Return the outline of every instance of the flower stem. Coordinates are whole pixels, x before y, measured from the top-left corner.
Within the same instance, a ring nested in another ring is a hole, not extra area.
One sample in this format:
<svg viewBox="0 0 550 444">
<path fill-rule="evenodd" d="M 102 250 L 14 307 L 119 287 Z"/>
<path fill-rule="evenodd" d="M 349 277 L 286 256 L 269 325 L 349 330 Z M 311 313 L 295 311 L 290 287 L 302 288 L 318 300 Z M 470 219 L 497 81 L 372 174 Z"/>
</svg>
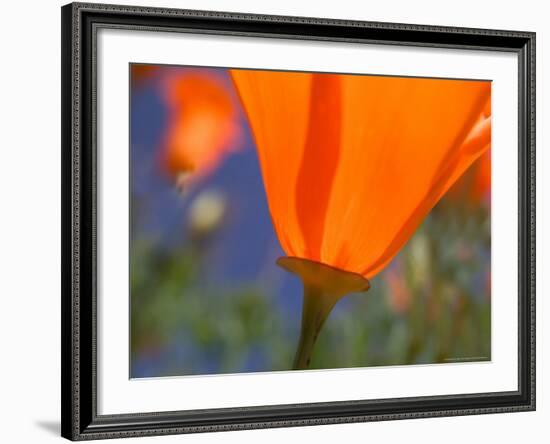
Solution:
<svg viewBox="0 0 550 444">
<path fill-rule="evenodd" d="M 325 294 L 320 288 L 305 284 L 304 286 L 301 331 L 298 346 L 294 360 L 293 369 L 297 370 L 302 369 L 307 369 L 310 364 L 313 348 L 323 325 L 336 303 L 342 297 Z"/>
<path fill-rule="evenodd" d="M 365 292 L 371 287 L 367 278 L 359 274 L 339 269 L 326 264 L 298 257 L 282 257 L 277 260 L 277 264 L 287 271 L 299 276 L 304 286 L 301 331 L 297 350 L 294 361 L 293 369 L 305 369 L 309 367 L 313 348 L 320 331 L 325 321 L 338 300 L 350 293 L 359 292 Z"/>
</svg>

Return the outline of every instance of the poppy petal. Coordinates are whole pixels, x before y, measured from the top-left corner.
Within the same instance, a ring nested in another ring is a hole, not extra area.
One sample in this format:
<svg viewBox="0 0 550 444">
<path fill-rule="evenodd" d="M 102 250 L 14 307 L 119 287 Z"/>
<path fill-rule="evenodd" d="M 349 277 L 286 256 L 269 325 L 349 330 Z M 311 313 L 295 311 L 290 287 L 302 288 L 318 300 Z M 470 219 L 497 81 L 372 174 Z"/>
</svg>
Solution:
<svg viewBox="0 0 550 444">
<path fill-rule="evenodd" d="M 313 74 L 311 85 L 309 123 L 295 188 L 296 202 L 296 213 L 302 232 L 302 236 L 305 242 L 305 250 L 301 255 L 315 261 L 319 261 L 325 228 L 325 222 L 332 185 L 339 160 L 341 124 L 341 88 L 340 75 L 320 74 Z"/>
<path fill-rule="evenodd" d="M 311 74 L 305 73 L 244 70 L 231 70 L 231 76 L 236 86 L 248 118 L 255 139 L 271 216 L 281 245 L 287 255 L 303 257 L 305 250 L 305 242 L 302 235 L 302 229 L 296 213 L 295 185 L 299 171 L 309 122 Z"/>
<path fill-rule="evenodd" d="M 396 254 L 451 183 L 482 153 L 483 148 L 474 143 L 462 146 L 464 141 L 488 99 L 490 92 L 490 83 L 465 81 L 409 78 L 345 76 L 343 89 L 344 111 L 340 160 L 328 211 L 321 261 L 346 270 L 361 273 L 370 279 Z"/>
</svg>

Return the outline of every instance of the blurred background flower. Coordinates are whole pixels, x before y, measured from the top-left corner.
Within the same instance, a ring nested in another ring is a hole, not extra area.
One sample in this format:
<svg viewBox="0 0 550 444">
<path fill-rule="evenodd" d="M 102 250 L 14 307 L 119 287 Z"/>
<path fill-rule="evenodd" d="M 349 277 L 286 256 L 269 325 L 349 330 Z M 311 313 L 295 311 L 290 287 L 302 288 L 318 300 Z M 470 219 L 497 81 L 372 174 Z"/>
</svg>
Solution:
<svg viewBox="0 0 550 444">
<path fill-rule="evenodd" d="M 189 209 L 189 223 L 191 232 L 193 236 L 202 238 L 207 237 L 222 225 L 226 209 L 226 200 L 221 192 L 214 190 L 205 190 L 198 195 L 193 201 Z"/>
<path fill-rule="evenodd" d="M 251 135 L 227 70 L 148 65 L 137 82 L 132 79 L 131 114 L 131 377 L 287 370 L 291 367 L 299 324 L 302 288 L 295 278 L 275 265 L 276 259 L 285 254 L 279 245 L 268 210 L 259 163 Z M 450 191 L 432 210 L 410 240 L 375 281 L 366 295 L 353 294 L 338 303 L 318 340 L 310 368 L 326 368 L 447 362 L 450 358 L 490 357 L 490 198 L 473 199 L 464 192 L 452 197 Z M 203 173 L 195 166 L 196 179 L 187 181 L 184 199 L 175 186 L 180 170 L 166 166 L 168 151 L 182 145 L 185 158 L 192 144 L 167 143 L 179 132 L 196 131 L 186 119 L 185 105 L 198 86 L 187 90 L 174 104 L 167 91 L 189 78 L 201 78 L 213 87 L 214 117 L 196 120 L 204 123 L 198 134 L 220 131 L 219 127 L 205 130 L 227 118 L 231 123 L 221 124 L 225 137 L 197 137 L 216 152 L 214 161 L 206 162 Z M 469 187 L 470 176 L 481 167 L 483 157 L 476 161 L 452 188 Z"/>
<path fill-rule="evenodd" d="M 412 302 L 412 292 L 407 285 L 408 283 L 406 277 L 403 273 L 403 267 L 400 261 L 396 260 L 391 268 L 389 267 L 384 276 L 387 286 L 387 292 L 389 304 L 394 313 L 401 315 L 406 315 Z"/>
<path fill-rule="evenodd" d="M 168 126 L 161 153 L 163 166 L 167 174 L 175 180 L 178 188 L 182 191 L 190 184 L 207 176 L 215 170 L 227 155 L 241 148 L 241 130 L 236 99 L 221 77 L 214 72 L 207 70 L 188 70 L 163 77 L 165 99 L 168 109 Z"/>
</svg>

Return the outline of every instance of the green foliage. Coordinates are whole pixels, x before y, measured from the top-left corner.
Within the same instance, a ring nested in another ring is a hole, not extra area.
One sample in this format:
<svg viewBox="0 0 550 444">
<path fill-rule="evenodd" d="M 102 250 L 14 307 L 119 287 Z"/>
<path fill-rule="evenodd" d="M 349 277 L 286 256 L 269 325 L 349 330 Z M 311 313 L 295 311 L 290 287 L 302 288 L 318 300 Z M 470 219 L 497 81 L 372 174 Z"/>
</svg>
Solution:
<svg viewBox="0 0 550 444">
<path fill-rule="evenodd" d="M 324 326 L 314 350 L 311 369 L 457 362 L 490 359 L 491 325 L 490 292 L 490 229 L 487 211 L 483 209 L 464 211 L 459 206 L 439 205 L 430 215 L 398 256 L 393 265 L 372 280 L 372 287 L 367 293 L 353 294 L 340 301 Z M 299 314 L 290 319 L 275 290 L 260 280 L 233 287 L 225 284 L 207 284 L 208 265 L 201 250 L 191 243 L 165 252 L 155 249 L 153 240 L 137 239 L 133 242 L 131 258 L 131 348 L 134 365 L 144 359 L 155 363 L 150 369 L 132 370 L 134 376 L 147 376 L 287 370 L 291 368 L 299 331 Z M 396 302 L 389 276 L 397 269 L 401 292 L 408 297 Z"/>
</svg>

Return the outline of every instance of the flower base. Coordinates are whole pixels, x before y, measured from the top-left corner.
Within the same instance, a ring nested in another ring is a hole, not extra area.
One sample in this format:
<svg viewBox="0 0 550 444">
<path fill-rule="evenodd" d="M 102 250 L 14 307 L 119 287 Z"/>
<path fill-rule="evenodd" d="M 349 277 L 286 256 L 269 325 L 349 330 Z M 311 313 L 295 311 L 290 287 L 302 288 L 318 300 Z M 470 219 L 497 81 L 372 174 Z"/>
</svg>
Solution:
<svg viewBox="0 0 550 444">
<path fill-rule="evenodd" d="M 301 330 L 300 337 L 292 369 L 305 369 L 309 367 L 313 348 L 323 325 L 335 305 L 341 298 L 350 293 L 367 291 L 370 287 L 370 283 L 366 278 L 359 274 L 338 269 L 325 264 L 305 259 L 293 257 L 282 257 L 277 260 L 277 264 L 287 271 L 297 275 L 301 278 L 304 287 Z"/>
</svg>

